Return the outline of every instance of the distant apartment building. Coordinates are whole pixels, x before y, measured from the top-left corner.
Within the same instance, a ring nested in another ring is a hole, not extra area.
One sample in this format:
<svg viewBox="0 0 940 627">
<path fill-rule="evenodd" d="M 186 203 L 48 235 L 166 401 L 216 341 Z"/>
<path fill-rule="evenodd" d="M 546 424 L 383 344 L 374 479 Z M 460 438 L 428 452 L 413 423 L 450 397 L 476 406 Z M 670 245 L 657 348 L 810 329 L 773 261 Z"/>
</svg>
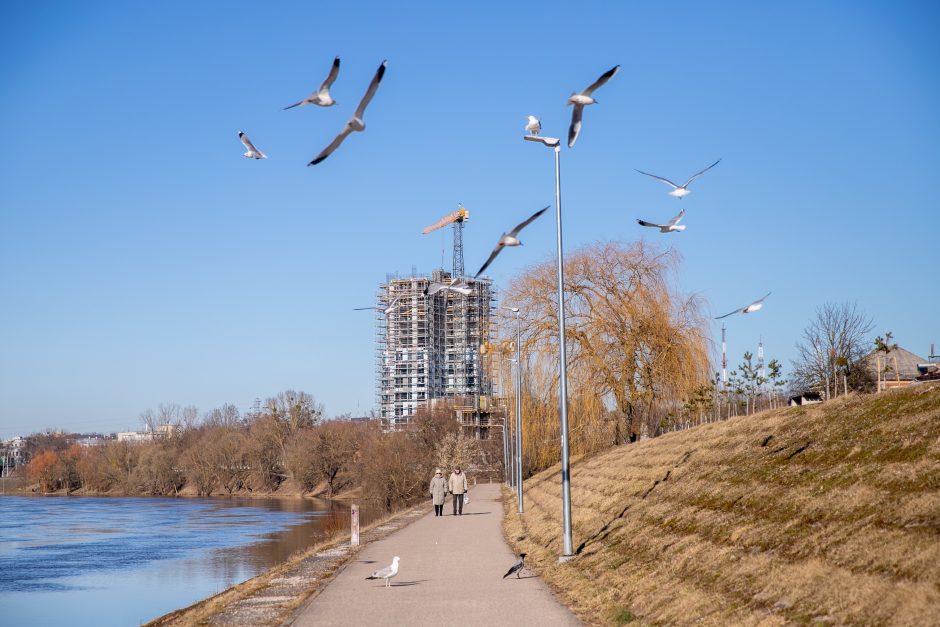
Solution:
<svg viewBox="0 0 940 627">
<path fill-rule="evenodd" d="M 425 290 L 432 281 L 450 283 L 452 274 L 439 269 L 429 276 L 391 277 L 379 287 L 377 298 L 377 403 L 379 416 L 389 429 L 398 429 L 408 424 L 419 408 L 441 399 L 472 410 L 480 408 L 480 399 L 493 394 L 492 383 L 484 366 L 481 348 L 494 337 L 495 290 L 489 279 L 464 279 L 468 294 L 446 289 L 426 297 Z M 394 303 L 387 315 L 384 311 Z"/>
</svg>

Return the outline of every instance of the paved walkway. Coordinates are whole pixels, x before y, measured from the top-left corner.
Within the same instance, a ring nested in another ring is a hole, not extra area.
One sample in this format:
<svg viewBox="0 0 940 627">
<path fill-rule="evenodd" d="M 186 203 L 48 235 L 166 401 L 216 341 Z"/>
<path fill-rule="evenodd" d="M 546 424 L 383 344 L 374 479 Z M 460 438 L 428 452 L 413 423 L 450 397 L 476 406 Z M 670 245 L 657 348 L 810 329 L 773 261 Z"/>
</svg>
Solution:
<svg viewBox="0 0 940 627">
<path fill-rule="evenodd" d="M 482 484 L 470 489 L 470 505 L 465 506 L 463 516 L 453 517 L 449 499 L 443 517 L 435 517 L 429 502 L 429 514 L 386 538 L 366 546 L 335 580 L 298 615 L 294 626 L 349 625 L 377 626 L 382 625 L 509 625 L 517 626 L 580 625 L 571 612 L 555 600 L 545 584 L 528 570 L 523 571 L 523 579 L 501 577 L 516 560 L 503 538 L 501 529 L 502 509 L 498 484 Z M 400 571 L 387 590 L 381 580 L 364 580 L 376 569 L 390 564 L 393 556 L 400 556 Z"/>
</svg>

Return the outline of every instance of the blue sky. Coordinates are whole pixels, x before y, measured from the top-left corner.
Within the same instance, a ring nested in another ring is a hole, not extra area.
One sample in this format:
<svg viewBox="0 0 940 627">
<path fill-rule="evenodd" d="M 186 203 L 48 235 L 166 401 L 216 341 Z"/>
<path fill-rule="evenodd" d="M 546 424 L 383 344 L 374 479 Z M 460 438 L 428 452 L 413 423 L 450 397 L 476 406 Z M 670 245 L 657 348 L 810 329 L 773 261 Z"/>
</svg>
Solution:
<svg viewBox="0 0 940 627">
<path fill-rule="evenodd" d="M 208 409 L 230 401 L 241 408 L 288 388 L 307 390 L 325 404 L 327 414 L 366 413 L 374 404 L 374 320 L 351 307 L 369 305 L 386 273 L 431 269 L 450 259 L 450 231 L 421 237 L 420 229 L 463 202 L 473 214 L 464 235 L 468 270 L 477 268 L 503 230 L 553 200 L 552 153 L 521 141 L 526 113 L 540 116 L 546 134 L 565 135 L 570 113 L 565 98 L 619 62 L 622 71 L 596 95 L 576 148 L 562 153 L 566 249 L 601 240 L 647 238 L 682 252 L 680 287 L 703 295 L 716 316 L 772 290 L 763 312 L 729 319 L 729 354 L 733 364 L 763 336 L 767 357 L 789 361 L 800 332 L 822 302 L 854 301 L 904 346 L 922 355 L 939 339 L 936 271 L 937 201 L 931 194 L 940 165 L 940 10 L 934 2 L 596 3 L 538 3 L 527 8 L 509 3 L 359 3 L 355 12 L 334 3 L 68 3 L 3 3 L 0 14 L 7 32 L 0 44 L 0 130 L 6 146 L 0 174 L 0 438 L 50 427 L 105 431 L 139 427 L 139 412 L 167 401 Z M 526 230 L 525 246 L 502 255 L 489 271 L 499 285 L 554 253 L 554 225 L 545 218 Z M 389 61 L 386 77 L 365 118 L 368 128 L 315 168 L 304 166 L 340 130 L 382 59 Z M 333 91 L 338 107 L 280 110 L 318 87 L 336 54 L 343 64 Z M 722 156 L 722 163 L 692 185 L 693 194 L 680 203 L 633 167 L 681 179 Z M 686 207 L 686 232 L 661 237 L 636 225 L 635 218 L 666 219 Z M 244 129 L 270 158 L 260 162 L 242 158 L 236 132 Z"/>
</svg>

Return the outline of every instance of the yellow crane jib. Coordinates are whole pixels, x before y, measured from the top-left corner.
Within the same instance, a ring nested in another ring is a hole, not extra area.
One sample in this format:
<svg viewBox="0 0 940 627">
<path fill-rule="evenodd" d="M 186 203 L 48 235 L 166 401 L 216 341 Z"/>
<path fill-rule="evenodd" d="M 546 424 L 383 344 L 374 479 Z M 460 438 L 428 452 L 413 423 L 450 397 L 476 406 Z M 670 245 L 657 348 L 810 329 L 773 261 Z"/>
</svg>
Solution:
<svg viewBox="0 0 940 627">
<path fill-rule="evenodd" d="M 453 212 L 442 218 L 436 223 L 423 229 L 421 233 L 427 234 L 446 226 L 455 222 L 461 222 L 469 220 L 470 214 L 466 208 L 461 206 L 457 211 Z"/>
</svg>

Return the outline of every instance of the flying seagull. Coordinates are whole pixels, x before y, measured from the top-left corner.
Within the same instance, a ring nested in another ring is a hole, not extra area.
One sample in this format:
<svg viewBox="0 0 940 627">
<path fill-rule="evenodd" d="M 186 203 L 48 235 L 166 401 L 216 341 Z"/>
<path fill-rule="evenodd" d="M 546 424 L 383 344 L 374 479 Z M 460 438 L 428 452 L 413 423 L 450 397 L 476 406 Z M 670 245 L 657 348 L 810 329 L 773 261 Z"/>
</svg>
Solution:
<svg viewBox="0 0 940 627">
<path fill-rule="evenodd" d="M 546 206 L 515 227 L 508 233 L 504 233 L 499 240 L 489 257 L 473 278 L 479 277 L 492 262 L 505 246 L 520 246 L 522 243 L 517 236 L 524 228 L 544 213 L 550 207 Z"/>
<path fill-rule="evenodd" d="M 518 579 L 520 577 L 520 573 L 524 566 L 524 561 L 527 553 L 519 553 L 519 561 L 512 566 L 503 577 L 504 579 L 511 575 L 515 573 Z"/>
<path fill-rule="evenodd" d="M 528 121 L 525 127 L 526 132 L 531 135 L 537 136 L 541 130 L 541 125 L 539 120 L 537 117 L 530 115 L 527 116 Z"/>
<path fill-rule="evenodd" d="M 720 316 L 714 319 L 722 319 L 737 313 L 745 314 L 755 312 L 759 310 L 763 307 L 763 302 L 771 293 L 770 291 L 766 295 L 743 308 L 735 310 L 727 314 Z"/>
<path fill-rule="evenodd" d="M 386 307 L 381 307 L 375 306 L 359 308 L 352 309 L 357 311 L 373 309 L 371 310 L 382 311 L 385 315 L 389 314 L 397 308 L 397 304 L 400 299 L 401 298 L 397 297 Z"/>
<path fill-rule="evenodd" d="M 432 296 L 441 291 L 451 291 L 466 295 L 472 294 L 472 289 L 463 279 L 453 279 L 450 283 L 446 283 L 437 281 L 430 281 L 424 292 L 424 296 Z"/>
<path fill-rule="evenodd" d="M 315 165 L 323 161 L 339 147 L 346 137 L 355 131 L 360 132 L 367 128 L 362 118 L 366 108 L 375 94 L 384 75 L 387 64 L 387 59 L 379 66 L 366 92 L 353 115 L 347 122 L 343 129 L 329 145 L 316 157 L 307 166 Z"/>
<path fill-rule="evenodd" d="M 651 177 L 661 181 L 669 185 L 675 189 L 668 194 L 680 199 L 692 192 L 686 188 L 696 178 L 718 164 L 722 160 L 720 159 L 715 162 L 704 169 L 691 176 L 684 184 L 678 185 L 666 178 L 638 170 L 635 170 L 640 173 Z"/>
<path fill-rule="evenodd" d="M 568 141 L 569 148 L 573 147 L 581 130 L 582 118 L 584 106 L 593 104 L 597 102 L 591 95 L 594 91 L 608 82 L 620 69 L 620 65 L 617 65 L 600 76 L 595 82 L 579 93 L 573 93 L 568 100 L 568 104 L 573 105 L 572 121 L 569 128 Z"/>
<path fill-rule="evenodd" d="M 248 150 L 242 155 L 248 158 L 259 159 L 265 159 L 267 158 L 266 154 L 257 149 L 252 143 L 246 134 L 240 131 L 239 131 L 238 135 L 241 142 Z"/>
<path fill-rule="evenodd" d="M 390 587 L 390 579 L 398 574 L 399 564 L 399 557 L 395 556 L 390 566 L 374 571 L 370 576 L 365 579 L 369 580 L 380 579 L 380 578 L 385 580 L 385 587 Z"/>
<path fill-rule="evenodd" d="M 686 226 L 678 224 L 685 214 L 685 210 L 683 208 L 679 214 L 674 217 L 666 224 L 658 224 L 649 222 L 639 219 L 636 220 L 641 226 L 659 228 L 660 232 L 667 233 L 678 231 L 680 232 L 685 230 Z"/>
<path fill-rule="evenodd" d="M 337 77 L 340 65 L 340 58 L 338 55 L 334 60 L 330 71 L 327 77 L 318 89 L 303 100 L 284 108 L 284 110 L 309 104 L 327 107 L 337 104 L 330 94 L 329 89 Z"/>
</svg>

